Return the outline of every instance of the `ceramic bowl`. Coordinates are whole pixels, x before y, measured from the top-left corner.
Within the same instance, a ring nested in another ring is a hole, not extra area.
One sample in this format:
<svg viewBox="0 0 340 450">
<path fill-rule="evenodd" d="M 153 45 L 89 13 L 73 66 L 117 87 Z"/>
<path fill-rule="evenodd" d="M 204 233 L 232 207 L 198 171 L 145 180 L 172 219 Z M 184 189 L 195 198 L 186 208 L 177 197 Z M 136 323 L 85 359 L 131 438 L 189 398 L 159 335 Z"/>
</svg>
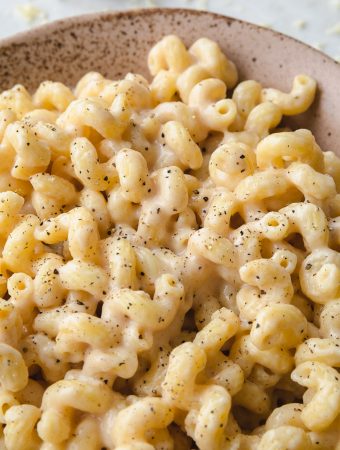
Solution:
<svg viewBox="0 0 340 450">
<path fill-rule="evenodd" d="M 289 91 L 294 75 L 302 73 L 308 74 L 317 80 L 319 88 L 317 97 L 311 109 L 306 113 L 289 119 L 289 124 L 295 128 L 303 126 L 312 130 L 323 150 L 333 150 L 340 154 L 340 65 L 322 53 L 294 39 L 268 29 L 228 17 L 207 12 L 184 9 L 159 9 L 155 8 L 121 12 L 100 13 L 65 19 L 51 23 L 0 41 L 0 90 L 6 89 L 16 83 L 22 83 L 29 89 L 34 89 L 44 79 L 60 81 L 72 86 L 87 71 L 100 71 L 103 75 L 113 78 L 121 77 L 129 71 L 137 72 L 147 76 L 146 56 L 151 46 L 163 36 L 169 34 L 178 34 L 188 46 L 198 38 L 204 36 L 217 41 L 221 48 L 237 65 L 241 79 L 256 79 L 265 86 L 270 86 Z"/>
</svg>

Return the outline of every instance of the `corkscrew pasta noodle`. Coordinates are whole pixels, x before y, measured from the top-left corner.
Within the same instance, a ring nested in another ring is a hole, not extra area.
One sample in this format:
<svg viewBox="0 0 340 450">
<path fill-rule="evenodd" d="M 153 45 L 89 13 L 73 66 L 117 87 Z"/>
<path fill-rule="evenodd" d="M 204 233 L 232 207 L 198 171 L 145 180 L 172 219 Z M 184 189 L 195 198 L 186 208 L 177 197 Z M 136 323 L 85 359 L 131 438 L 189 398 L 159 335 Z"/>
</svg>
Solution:
<svg viewBox="0 0 340 450">
<path fill-rule="evenodd" d="M 282 117 L 305 112 L 314 100 L 317 82 L 305 74 L 297 74 L 288 93 L 252 80 L 238 81 L 237 68 L 214 41 L 203 37 L 187 48 L 178 36 L 166 36 L 149 51 L 148 64 L 153 80 L 129 72 L 122 80 L 111 80 L 94 71 L 83 76 L 74 89 L 59 82 L 44 81 L 32 95 L 20 84 L 0 94 L 0 438 L 0 447 L 9 450 L 254 450 L 328 450 L 340 448 L 340 159 L 334 152 L 321 150 L 310 130 L 280 129 Z"/>
</svg>

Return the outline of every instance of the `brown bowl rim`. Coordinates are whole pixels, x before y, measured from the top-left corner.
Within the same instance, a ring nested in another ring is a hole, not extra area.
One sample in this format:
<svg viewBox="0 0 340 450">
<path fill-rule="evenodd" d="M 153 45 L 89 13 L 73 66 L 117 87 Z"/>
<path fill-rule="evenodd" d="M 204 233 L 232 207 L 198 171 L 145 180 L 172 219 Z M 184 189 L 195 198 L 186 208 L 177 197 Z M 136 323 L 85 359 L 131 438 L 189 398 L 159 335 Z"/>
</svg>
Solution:
<svg viewBox="0 0 340 450">
<path fill-rule="evenodd" d="M 229 16 L 209 11 L 189 8 L 171 8 L 156 7 L 152 8 L 136 8 L 124 10 L 116 10 L 102 11 L 71 16 L 59 19 L 37 26 L 27 30 L 21 31 L 7 37 L 0 39 L 0 48 L 4 46 L 19 45 L 24 42 L 27 42 L 27 38 L 32 39 L 40 37 L 43 34 L 53 31 L 60 31 L 64 27 L 81 22 L 84 23 L 98 20 L 106 21 L 112 18 L 128 17 L 130 16 L 134 17 L 153 14 L 167 14 L 171 15 L 175 13 L 183 13 L 193 15 L 207 15 L 213 18 L 225 20 L 227 22 L 236 22 L 246 26 L 255 30 L 260 30 L 269 35 L 281 37 L 289 42 L 297 44 L 306 48 L 312 51 L 320 58 L 326 59 L 330 62 L 340 66 L 340 63 L 327 54 L 304 42 L 294 37 L 285 34 L 279 31 L 259 25 L 254 23 Z"/>
</svg>

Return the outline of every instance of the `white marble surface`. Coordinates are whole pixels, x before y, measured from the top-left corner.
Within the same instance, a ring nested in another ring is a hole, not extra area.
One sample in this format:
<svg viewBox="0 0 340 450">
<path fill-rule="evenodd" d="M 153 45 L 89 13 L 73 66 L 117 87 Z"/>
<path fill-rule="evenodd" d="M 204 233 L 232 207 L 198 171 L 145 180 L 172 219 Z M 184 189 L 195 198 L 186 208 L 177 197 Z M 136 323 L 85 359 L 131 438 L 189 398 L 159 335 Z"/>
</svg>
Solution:
<svg viewBox="0 0 340 450">
<path fill-rule="evenodd" d="M 4 37 L 29 28 L 38 24 L 68 16 L 103 10 L 121 10 L 130 8 L 159 6 L 182 7 L 205 9 L 239 18 L 270 27 L 292 36 L 320 49 L 340 61 L 340 0 L 21 0 L 0 0 L 0 38 Z"/>
</svg>

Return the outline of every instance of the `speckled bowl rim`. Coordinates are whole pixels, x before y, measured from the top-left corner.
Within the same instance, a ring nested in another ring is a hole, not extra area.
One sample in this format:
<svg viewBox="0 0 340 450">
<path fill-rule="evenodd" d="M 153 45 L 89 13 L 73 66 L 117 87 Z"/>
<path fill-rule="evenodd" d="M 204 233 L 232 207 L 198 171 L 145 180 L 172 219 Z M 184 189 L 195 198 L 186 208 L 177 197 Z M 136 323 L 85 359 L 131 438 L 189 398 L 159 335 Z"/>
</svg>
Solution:
<svg viewBox="0 0 340 450">
<path fill-rule="evenodd" d="M 325 53 L 306 43 L 284 33 L 254 23 L 229 16 L 209 11 L 187 8 L 168 8 L 157 7 L 153 8 L 135 8 L 124 10 L 116 10 L 100 11 L 93 13 L 89 13 L 71 16 L 49 22 L 45 24 L 34 26 L 33 28 L 19 32 L 4 38 L 0 38 L 0 47 L 5 46 L 19 44 L 26 41 L 29 38 L 37 37 L 46 31 L 59 31 L 65 26 L 69 27 L 72 23 L 76 24 L 80 22 L 89 22 L 92 20 L 106 20 L 112 17 L 118 18 L 122 17 L 131 16 L 137 17 L 138 16 L 149 15 L 162 13 L 171 15 L 180 12 L 195 15 L 207 15 L 217 19 L 224 19 L 228 24 L 228 21 L 237 22 L 251 28 L 261 30 L 269 35 L 278 36 L 284 39 L 305 47 L 312 51 L 321 58 L 326 59 L 331 63 L 340 65 L 340 63 Z"/>
<path fill-rule="evenodd" d="M 317 81 L 318 89 L 313 105 L 304 113 L 292 116 L 285 116 L 282 123 L 292 129 L 307 128 L 312 131 L 323 150 L 331 150 L 340 155 L 340 131 L 336 119 L 340 113 L 340 64 L 329 56 L 307 44 L 285 34 L 242 20 L 207 11 L 184 8 L 142 8 L 122 11 L 103 11 L 60 19 L 10 36 L 0 41 L 0 61 L 4 63 L 0 68 L 0 81 L 1 89 L 7 89 L 19 82 L 33 92 L 44 79 L 59 81 L 74 87 L 78 80 L 88 71 L 97 71 L 111 79 L 118 79 L 128 72 L 135 71 L 150 79 L 145 56 L 149 48 L 165 34 L 177 33 L 183 40 L 186 45 L 191 46 L 193 38 L 198 39 L 206 34 L 208 38 L 216 40 L 224 51 L 237 64 L 240 81 L 254 78 L 264 86 L 272 86 L 285 92 L 289 92 L 292 79 L 299 73 L 307 73 Z M 136 58 L 136 47 L 143 55 L 143 60 Z M 73 46 L 73 42 L 79 30 L 80 41 Z M 55 52 L 55 58 L 50 62 L 49 52 Z M 87 41 L 94 29 L 98 34 Z M 140 40 L 135 38 L 140 31 Z M 214 31 L 215 27 L 221 31 Z"/>
</svg>

